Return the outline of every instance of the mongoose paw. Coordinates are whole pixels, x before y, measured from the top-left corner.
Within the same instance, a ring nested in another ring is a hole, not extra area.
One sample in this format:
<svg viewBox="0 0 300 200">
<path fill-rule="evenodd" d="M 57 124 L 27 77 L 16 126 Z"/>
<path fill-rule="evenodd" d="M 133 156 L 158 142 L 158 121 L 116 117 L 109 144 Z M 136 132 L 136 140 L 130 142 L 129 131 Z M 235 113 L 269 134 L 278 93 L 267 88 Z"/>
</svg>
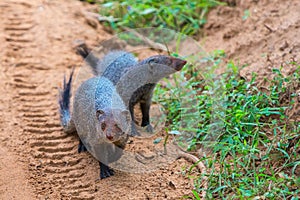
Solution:
<svg viewBox="0 0 300 200">
<path fill-rule="evenodd" d="M 145 128 L 148 133 L 153 133 L 153 128 L 149 123 Z"/>
<path fill-rule="evenodd" d="M 103 179 L 114 175 L 114 170 L 110 168 L 106 165 L 100 162 L 100 179 Z"/>
<path fill-rule="evenodd" d="M 131 132 L 129 134 L 129 136 L 135 137 L 133 136 L 139 136 L 140 134 L 137 130 L 135 125 L 136 124 L 132 123 Z"/>
<path fill-rule="evenodd" d="M 108 178 L 109 177 L 114 175 L 114 171 L 113 170 L 110 170 L 106 171 L 101 174 L 100 175 L 100 179 Z"/>
</svg>

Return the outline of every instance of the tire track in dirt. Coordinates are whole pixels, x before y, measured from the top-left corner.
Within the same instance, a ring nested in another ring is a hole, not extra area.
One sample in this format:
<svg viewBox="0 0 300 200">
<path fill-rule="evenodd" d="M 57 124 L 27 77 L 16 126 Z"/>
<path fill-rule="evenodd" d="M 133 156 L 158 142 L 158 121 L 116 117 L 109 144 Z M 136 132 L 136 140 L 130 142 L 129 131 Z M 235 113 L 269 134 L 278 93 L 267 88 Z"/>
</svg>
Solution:
<svg viewBox="0 0 300 200">
<path fill-rule="evenodd" d="M 29 200 L 34 199 L 35 196 L 29 180 L 28 181 L 27 160 L 22 148 L 25 144 L 25 142 L 18 139 L 18 138 L 23 136 L 15 127 L 19 125 L 16 119 L 16 113 L 12 101 L 14 101 L 11 83 L 11 72 L 14 68 L 15 54 L 16 48 L 11 46 L 8 42 L 11 38 L 7 36 L 7 28 L 6 24 L 17 25 L 13 20 L 9 19 L 7 13 L 11 13 L 12 7 L 6 2 L 0 2 L 0 18 L 2 19 L 0 25 L 0 45 L 1 49 L 0 58 L 0 83 L 1 87 L 0 92 L 1 96 L 0 105 L 0 199 L 20 199 Z M 10 52 L 6 50 L 11 49 Z"/>
<path fill-rule="evenodd" d="M 63 134 L 58 120 L 54 120 L 57 116 L 57 108 L 53 102 L 56 98 L 54 94 L 44 89 L 45 84 L 44 80 L 39 79 L 39 77 L 47 77 L 47 74 L 51 68 L 42 62 L 30 52 L 37 52 L 37 48 L 41 45 L 34 39 L 41 36 L 36 34 L 35 28 L 37 24 L 34 16 L 37 8 L 36 4 L 21 2 L 8 2 L 5 8 L 7 13 L 10 13 L 5 22 L 5 39 L 8 45 L 8 50 L 6 55 L 9 63 L 13 63 L 14 70 L 12 74 L 12 79 L 11 84 L 14 89 L 15 93 L 12 98 L 16 106 L 16 110 L 19 115 L 19 120 L 22 125 L 23 142 L 27 143 L 30 149 L 27 153 L 31 154 L 31 160 L 29 168 L 31 175 L 31 181 L 39 198 L 49 198 L 54 199 L 58 198 L 65 199 L 94 199 L 93 190 L 92 185 L 88 182 L 81 182 L 80 178 L 84 176 L 85 172 L 84 166 L 81 162 L 80 156 L 76 156 L 76 145 L 74 145 L 74 137 Z M 46 40 L 49 38 L 39 38 Z"/>
<path fill-rule="evenodd" d="M 78 141 L 76 136 L 64 134 L 59 123 L 57 107 L 57 86 L 62 83 L 64 73 L 69 68 L 80 65 L 81 58 L 75 55 L 72 45 L 75 39 L 84 39 L 90 47 L 96 40 L 101 41 L 111 37 L 100 28 L 90 28 L 81 10 L 83 6 L 82 2 L 69 0 L 65 1 L 43 1 L 35 0 L 28 2 L 24 0 L 6 1 L 0 15 L 6 16 L 2 22 L 4 33 L 5 53 L 0 52 L 3 56 L 7 70 L 10 95 L 8 99 L 11 112 L 11 128 L 0 136 L 7 134 L 10 139 L 6 144 L 20 155 L 15 158 L 22 158 L 27 166 L 26 177 L 34 189 L 34 195 L 39 199 L 178 199 L 185 194 L 189 194 L 194 185 L 182 173 L 182 167 L 190 164 L 181 159 L 166 168 L 162 168 L 148 174 L 132 174 L 116 171 L 115 176 L 99 181 L 95 181 L 99 174 L 99 166 L 97 161 L 88 153 L 77 154 Z"/>
</svg>

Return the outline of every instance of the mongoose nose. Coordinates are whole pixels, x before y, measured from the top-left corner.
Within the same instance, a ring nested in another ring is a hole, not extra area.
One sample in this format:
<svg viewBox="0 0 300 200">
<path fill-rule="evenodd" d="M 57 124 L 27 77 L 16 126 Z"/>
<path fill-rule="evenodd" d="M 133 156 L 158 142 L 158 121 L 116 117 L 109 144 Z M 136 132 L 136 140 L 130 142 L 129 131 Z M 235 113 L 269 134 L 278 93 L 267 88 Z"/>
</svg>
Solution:
<svg viewBox="0 0 300 200">
<path fill-rule="evenodd" d="M 187 62 L 187 61 L 177 58 L 172 57 L 172 68 L 176 70 L 177 71 L 181 70 L 183 67 Z"/>
<path fill-rule="evenodd" d="M 106 138 L 111 141 L 113 140 L 113 136 L 110 134 L 106 134 Z"/>
</svg>

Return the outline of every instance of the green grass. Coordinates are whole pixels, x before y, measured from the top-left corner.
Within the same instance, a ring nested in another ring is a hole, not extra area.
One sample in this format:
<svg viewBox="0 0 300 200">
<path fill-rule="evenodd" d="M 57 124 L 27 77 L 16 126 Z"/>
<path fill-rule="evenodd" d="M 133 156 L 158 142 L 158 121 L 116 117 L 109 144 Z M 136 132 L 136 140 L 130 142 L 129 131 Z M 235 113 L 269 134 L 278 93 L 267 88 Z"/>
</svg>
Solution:
<svg viewBox="0 0 300 200">
<path fill-rule="evenodd" d="M 204 189 L 200 187 L 204 177 L 208 177 L 207 199 L 252 199 L 256 198 L 275 199 L 299 199 L 300 193 L 300 180 L 299 176 L 300 158 L 299 152 L 300 148 L 300 122 L 293 121 L 287 113 L 294 107 L 297 99 L 297 91 L 300 87 L 300 65 L 289 63 L 292 67 L 297 69 L 294 73 L 288 76 L 284 76 L 279 69 L 274 69 L 272 76 L 264 80 L 265 87 L 258 86 L 257 75 L 253 74 L 252 79 L 248 81 L 239 76 L 239 68 L 233 62 L 229 62 L 227 72 L 215 77 L 213 76 L 208 80 L 201 79 L 204 75 L 190 65 L 185 67 L 182 72 L 176 74 L 173 81 L 165 80 L 166 84 L 159 84 L 155 91 L 154 100 L 163 105 L 167 111 L 168 120 L 167 122 L 168 130 L 182 134 L 177 136 L 179 145 L 190 150 L 196 150 L 200 148 L 207 148 L 211 152 L 205 154 L 203 159 L 207 169 L 207 173 L 195 179 L 196 189 L 192 191 L 194 200 L 200 198 L 196 195 Z M 221 51 L 216 51 L 212 58 L 216 66 L 225 54 Z"/>
<path fill-rule="evenodd" d="M 299 176 L 300 158 L 300 125 L 290 113 L 298 102 L 297 91 L 300 87 L 300 64 L 292 63 L 288 64 L 297 70 L 292 74 L 288 76 L 283 75 L 280 69 L 274 69 L 272 74 L 264 80 L 262 88 L 258 82 L 258 75 L 253 74 L 251 81 L 239 76 L 240 67 L 229 61 L 226 73 L 215 76 L 213 70 L 203 73 L 191 64 L 186 66 L 181 72 L 175 74 L 174 79 L 170 80 L 165 80 L 164 84 L 158 84 L 155 91 L 154 100 L 164 106 L 167 116 L 167 130 L 171 133 L 176 133 L 177 142 L 181 147 L 196 152 L 199 148 L 207 150 L 201 159 L 207 168 L 207 173 L 195 178 L 195 189 L 191 192 L 192 196 L 187 198 L 200 199 L 199 194 L 204 190 L 201 186 L 206 177 L 208 182 L 206 199 L 299 199 L 300 193 L 300 180 Z M 124 27 L 133 28 L 152 27 L 169 28 L 190 35 L 197 35 L 201 26 L 206 22 L 206 15 L 211 8 L 222 4 L 215 0 L 190 1 L 185 0 L 165 1 L 157 1 L 153 0 L 141 1 L 101 1 L 100 15 L 103 16 L 102 22 L 116 31 L 122 31 Z M 217 68 L 225 55 L 223 51 L 216 51 L 207 59 L 213 61 L 212 69 Z M 246 9 L 242 20 L 246 20 L 252 14 Z M 163 35 L 162 38 L 168 37 Z"/>
<path fill-rule="evenodd" d="M 155 0 L 137 1 L 130 0 L 110 1 L 105 0 L 100 5 L 100 15 L 105 17 L 101 19 L 106 25 L 110 26 L 113 30 L 122 31 L 122 27 L 135 28 L 154 27 L 163 28 L 167 28 L 181 32 L 188 35 L 194 35 L 199 33 L 199 28 L 203 26 L 206 22 L 206 15 L 211 8 L 220 5 L 225 5 L 215 0 L 176 0 L 170 1 L 166 0 L 160 1 Z"/>
</svg>

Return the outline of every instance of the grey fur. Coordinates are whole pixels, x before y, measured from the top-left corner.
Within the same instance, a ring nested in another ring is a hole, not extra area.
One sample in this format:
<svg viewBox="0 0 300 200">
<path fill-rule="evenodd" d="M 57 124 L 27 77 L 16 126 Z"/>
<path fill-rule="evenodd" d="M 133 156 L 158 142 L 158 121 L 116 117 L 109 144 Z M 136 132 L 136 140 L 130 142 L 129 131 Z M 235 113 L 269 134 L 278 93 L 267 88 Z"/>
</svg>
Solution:
<svg viewBox="0 0 300 200">
<path fill-rule="evenodd" d="M 104 164 L 108 164 L 116 160 L 120 155 L 115 155 L 115 153 L 110 154 L 109 152 L 113 150 L 118 148 L 113 143 L 106 139 L 106 137 L 101 130 L 100 125 L 97 120 L 96 113 L 99 110 L 107 111 L 108 110 L 112 110 L 113 112 L 114 121 L 118 124 L 121 129 L 123 134 L 114 136 L 117 138 L 114 142 L 116 143 L 121 142 L 124 147 L 128 137 L 128 133 L 130 132 L 130 128 L 127 124 L 131 122 L 129 117 L 121 113 L 127 110 L 121 98 L 116 92 L 115 88 L 111 81 L 103 77 L 96 77 L 87 80 L 80 86 L 76 92 L 74 99 L 74 105 L 72 119 L 73 120 L 78 134 L 85 145 L 98 160 Z M 86 146 L 88 143 L 90 147 Z M 109 148 L 106 151 L 105 148 Z M 98 148 L 103 150 L 96 149 Z"/>
<path fill-rule="evenodd" d="M 100 161 L 100 177 L 105 178 L 114 175 L 112 171 L 107 165 L 119 159 L 127 142 L 131 126 L 131 119 L 130 114 L 123 102 L 121 98 L 116 91 L 115 87 L 111 81 L 104 77 L 94 77 L 83 82 L 77 90 L 74 97 L 73 110 L 71 118 L 63 117 L 60 119 L 67 119 L 70 121 L 64 122 L 64 131 L 76 128 L 75 129 L 84 145 L 90 152 L 90 153 Z M 68 94 L 68 89 L 64 88 L 64 92 L 61 92 L 61 97 L 64 94 Z M 63 99 L 63 102 L 66 102 L 70 99 Z M 61 112 L 62 115 L 67 112 Z M 105 124 L 105 128 L 101 126 Z M 70 86 L 70 80 L 68 84 Z"/>
<path fill-rule="evenodd" d="M 100 62 L 97 66 L 98 73 L 97 74 L 98 76 L 101 75 L 101 70 L 105 69 L 103 73 L 102 75 L 112 81 L 115 86 L 119 80 L 126 70 L 137 64 L 137 61 L 135 57 L 130 53 L 122 51 L 112 51 L 107 54 Z"/>
<path fill-rule="evenodd" d="M 70 118 L 69 106 L 72 74 L 68 83 L 64 83 L 64 88 L 60 95 L 60 111 L 62 123 L 65 131 L 76 130 L 79 136 L 83 145 L 100 161 L 100 177 L 103 178 L 113 175 L 112 170 L 107 165 L 119 159 L 127 142 L 129 135 L 133 136 L 139 134 L 135 128 L 134 119 L 133 107 L 136 103 L 140 103 L 142 110 L 143 118 L 142 126 L 144 121 L 151 132 L 152 128 L 149 121 L 149 112 L 153 90 L 157 82 L 162 78 L 182 69 L 186 61 L 173 57 L 160 55 L 151 57 L 137 63 L 133 55 L 129 53 L 121 51 L 115 51 L 106 55 L 101 61 L 92 54 L 88 55 L 93 59 L 86 61 L 92 65 L 93 71 L 98 75 L 83 82 L 77 90 L 73 101 L 73 111 Z M 82 56 L 87 55 L 89 49 L 83 49 Z M 102 126 L 104 123 L 112 126 Z"/>
<path fill-rule="evenodd" d="M 133 54 L 124 51 L 116 50 L 112 51 L 108 53 L 101 59 L 97 58 L 90 50 L 85 44 L 81 44 L 81 45 L 77 47 L 77 53 L 82 56 L 92 69 L 95 76 L 102 76 L 108 78 L 115 86 L 119 80 L 124 73 L 125 70 L 128 69 L 137 64 L 137 60 L 134 56 Z"/>
<path fill-rule="evenodd" d="M 132 118 L 131 135 L 139 135 L 135 127 L 134 120 L 134 104 L 140 103 L 141 108 L 143 116 L 142 121 L 142 126 L 146 126 L 146 130 L 149 132 L 152 132 L 152 127 L 150 124 L 149 113 L 153 91 L 156 85 L 159 80 L 172 74 L 181 69 L 185 65 L 186 61 L 168 56 L 159 55 L 151 57 L 142 61 L 137 65 L 129 69 L 121 78 L 117 84 L 116 88 L 119 94 L 122 98 L 127 108 L 129 108 Z"/>
<path fill-rule="evenodd" d="M 168 56 L 160 55 L 147 58 L 138 63 L 132 54 L 124 51 L 113 51 L 109 53 L 101 60 L 99 59 L 95 63 L 96 57 L 84 44 L 80 47 L 85 52 L 89 52 L 89 54 L 79 53 L 91 67 L 96 76 L 103 76 L 112 81 L 114 85 L 119 85 L 118 92 L 122 93 L 122 97 L 131 114 L 132 120 L 131 136 L 139 135 L 135 127 L 134 120 L 134 106 L 138 103 L 140 103 L 143 118 L 141 126 L 145 126 L 148 132 L 152 132 L 153 129 L 150 123 L 149 111 L 150 109 L 153 92 L 157 82 L 162 78 L 167 76 L 181 69 L 185 63 L 174 63 L 175 58 Z M 123 80 L 121 88 L 119 81 L 128 71 L 131 71 L 124 82 Z M 148 65 L 144 68 L 139 68 L 141 65 Z M 138 68 L 135 73 L 135 68 Z M 129 85 L 135 86 L 133 88 Z M 152 69 L 149 68 L 150 64 Z"/>
</svg>

